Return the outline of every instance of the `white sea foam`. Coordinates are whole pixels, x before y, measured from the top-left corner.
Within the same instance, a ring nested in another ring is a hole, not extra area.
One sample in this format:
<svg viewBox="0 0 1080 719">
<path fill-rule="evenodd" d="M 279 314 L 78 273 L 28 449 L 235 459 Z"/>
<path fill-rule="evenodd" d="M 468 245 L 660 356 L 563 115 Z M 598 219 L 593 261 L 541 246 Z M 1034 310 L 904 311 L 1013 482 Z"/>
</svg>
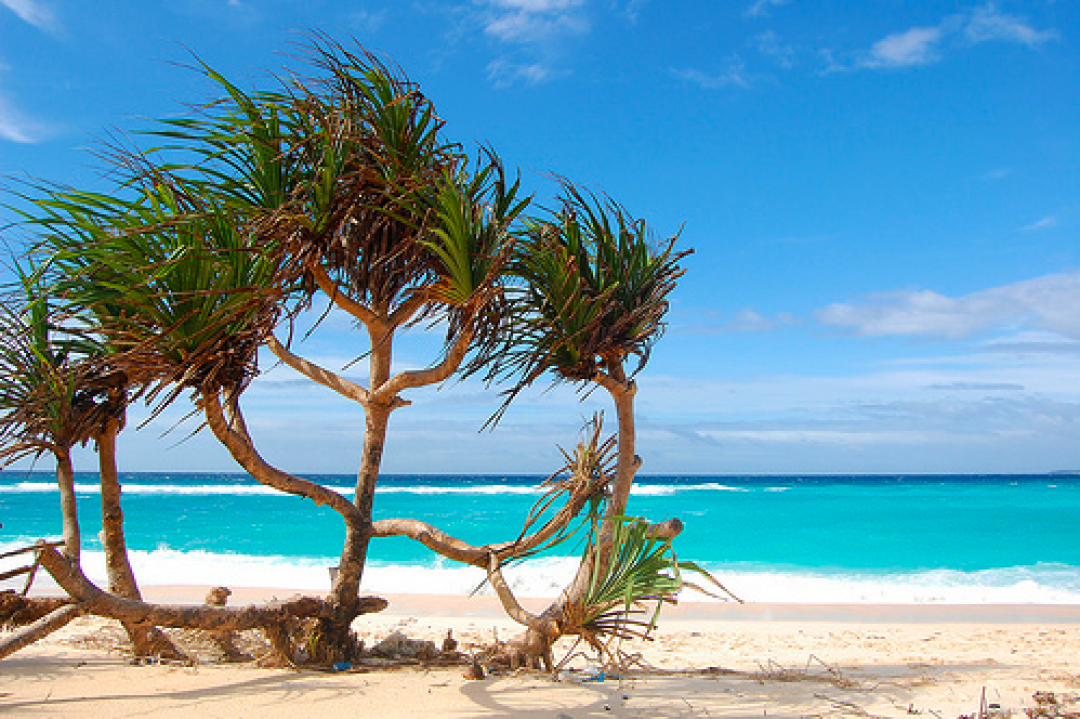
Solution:
<svg viewBox="0 0 1080 719">
<path fill-rule="evenodd" d="M 215 496 L 283 496 L 282 492 L 260 484 L 211 484 L 199 485 L 124 483 L 123 492 L 129 495 Z M 385 484 L 376 491 L 381 495 L 398 494 L 421 495 L 475 495 L 479 496 L 538 495 L 545 491 L 538 486 L 496 483 L 491 484 L 457 485 L 399 485 Z M 635 496 L 669 496 L 686 492 L 749 492 L 754 490 L 715 483 L 672 485 L 643 483 L 635 485 L 631 492 Z M 0 494 L 55 493 L 59 491 L 55 482 L 27 481 L 9 485 L 0 485 Z M 86 495 L 100 495 L 100 485 L 93 483 L 76 483 L 76 493 Z M 330 488 L 343 493 L 350 493 L 353 487 L 331 486 Z M 785 487 L 770 487 L 766 491 L 784 491 Z"/>
<path fill-rule="evenodd" d="M 685 484 L 676 485 L 660 484 L 638 483 L 631 489 L 631 494 L 641 496 L 668 496 L 685 492 L 709 491 L 714 492 L 749 492 L 753 490 L 743 487 L 737 487 L 715 483 Z"/>
<path fill-rule="evenodd" d="M 152 484 L 131 483 L 123 485 L 123 493 L 134 495 L 166 495 L 213 496 L 282 495 L 279 491 L 263 485 L 240 485 L 230 484 L 196 485 Z M 21 482 L 13 485 L 0 486 L 0 493 L 20 494 L 33 493 L 57 493 L 58 489 L 56 483 L 42 482 Z M 92 483 L 76 483 L 76 494 L 93 495 L 100 494 L 100 485 Z"/>
<path fill-rule="evenodd" d="M 730 590 L 745 601 L 765 603 L 972 604 L 1080 604 L 1080 567 L 1058 564 L 1042 564 L 969 571 L 942 569 L 906 572 L 780 570 L 706 564 L 707 568 Z M 159 549 L 131 552 L 131 560 L 140 582 L 146 585 L 196 584 L 241 587 L 276 587 L 286 589 L 320 591 L 329 589 L 329 567 L 337 563 L 336 557 L 303 557 L 259 556 Z M 399 564 L 372 561 L 365 572 L 363 590 L 368 592 L 466 595 L 479 588 L 480 594 L 490 594 L 483 570 L 450 562 Z M 511 586 L 519 596 L 555 597 L 571 579 L 576 567 L 576 558 L 555 556 L 508 567 L 505 574 Z M 93 581 L 104 582 L 105 572 L 104 557 L 101 551 L 84 551 L 83 568 Z M 18 538 L 0 544 L 0 552 L 31 543 Z M 3 560 L 0 571 L 22 563 L 25 556 Z M 709 600 L 691 589 L 682 596 L 687 601 Z M 22 577 L 4 583 L 4 588 L 21 584 Z"/>
<path fill-rule="evenodd" d="M 505 495 L 509 494 L 530 495 L 536 495 L 545 491 L 536 486 L 531 486 L 496 484 L 489 485 L 436 486 L 420 485 L 403 486 L 383 485 L 376 490 L 380 494 L 450 495 Z"/>
</svg>

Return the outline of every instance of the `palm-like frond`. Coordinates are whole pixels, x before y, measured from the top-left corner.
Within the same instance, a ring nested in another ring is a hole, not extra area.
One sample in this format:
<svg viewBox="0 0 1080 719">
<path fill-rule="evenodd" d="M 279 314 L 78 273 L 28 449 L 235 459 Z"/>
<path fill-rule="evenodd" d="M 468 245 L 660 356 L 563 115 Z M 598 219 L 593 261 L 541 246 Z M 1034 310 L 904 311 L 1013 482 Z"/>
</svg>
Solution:
<svg viewBox="0 0 1080 719">
<path fill-rule="evenodd" d="M 203 389 L 242 388 L 256 371 L 256 351 L 266 333 L 273 329 L 280 313 L 281 293 L 274 284 L 276 265 L 252 243 L 245 220 L 215 198 L 203 195 L 177 178 L 142 187 L 136 199 L 99 198 L 92 212 L 87 212 L 88 197 L 79 193 L 57 192 L 39 203 L 41 214 L 34 220 L 43 230 L 43 248 L 51 252 L 51 263 L 59 278 L 54 289 L 71 307 L 92 316 L 95 329 L 109 348 L 111 366 L 124 372 L 131 382 L 159 390 L 170 385 L 174 388 L 167 400 L 186 387 Z"/>
<path fill-rule="evenodd" d="M 698 585 L 685 581 L 683 572 L 694 572 L 728 596 L 737 599 L 704 569 L 694 562 L 678 560 L 673 551 L 670 538 L 658 536 L 652 526 L 642 518 L 618 517 L 614 525 L 611 540 L 613 550 L 610 563 L 596 562 L 589 580 L 588 590 L 580 604 L 568 607 L 575 631 L 585 637 L 595 648 L 608 639 L 626 639 L 636 637 L 647 637 L 654 627 L 663 603 L 674 603 L 680 590 L 687 586 L 710 596 L 721 598 Z M 596 567 L 606 567 L 606 571 L 597 571 Z M 597 551 L 594 544 L 589 551 Z M 652 602 L 651 613 L 647 605 Z"/>
<path fill-rule="evenodd" d="M 118 410 L 110 400 L 108 388 L 95 378 L 93 363 L 99 348 L 89 339 L 65 326 L 64 318 L 58 315 L 41 286 L 38 274 L 18 271 L 19 282 L 0 299 L 0 371 L 5 380 L 0 385 L 0 463 L 8 463 L 29 455 L 36 455 L 48 450 L 63 451 L 77 443 L 87 441 L 110 415 Z"/>
<path fill-rule="evenodd" d="M 508 325 L 503 328 L 503 344 L 486 354 L 491 376 L 519 376 L 519 383 L 510 393 L 511 397 L 546 372 L 553 372 L 558 380 L 593 381 L 599 372 L 611 372 L 632 355 L 638 359 L 636 370 L 645 364 L 652 346 L 663 332 L 668 297 L 683 270 L 678 263 L 689 251 L 674 251 L 675 237 L 654 244 L 647 227 L 611 200 L 602 200 L 566 182 L 560 209 L 546 218 L 532 219 L 516 251 L 510 271 L 520 282 L 511 295 Z"/>
<path fill-rule="evenodd" d="M 166 140 L 152 155 L 166 158 L 164 168 L 211 193 L 245 217 L 264 250 L 277 255 L 283 287 L 302 288 L 308 300 L 316 290 L 312 272 L 327 272 L 337 289 L 379 314 L 388 314 L 408 300 L 427 310 L 459 317 L 475 310 L 485 293 L 469 291 L 492 287 L 493 266 L 500 261 L 507 228 L 526 203 L 515 200 L 519 185 L 508 183 L 494 154 L 474 173 L 466 172 L 463 152 L 440 137 L 443 124 L 430 102 L 402 72 L 362 49 L 352 53 L 324 35 L 316 35 L 308 58 L 315 74 L 284 79 L 276 91 L 245 92 L 202 63 L 201 70 L 224 89 L 222 98 L 202 108 L 198 116 L 168 121 L 150 134 Z"/>
<path fill-rule="evenodd" d="M 417 293 L 448 318 L 451 338 L 467 326 L 473 337 L 473 343 L 479 347 L 497 339 L 502 316 L 506 309 L 503 298 L 505 268 L 510 260 L 513 243 L 512 225 L 529 202 L 529 198 L 519 198 L 520 179 L 509 182 L 502 164 L 492 151 L 485 151 L 486 161 L 473 175 L 463 171 L 454 176 L 446 176 L 438 190 L 430 233 L 419 241 L 429 254 L 432 276 L 427 286 Z"/>
</svg>

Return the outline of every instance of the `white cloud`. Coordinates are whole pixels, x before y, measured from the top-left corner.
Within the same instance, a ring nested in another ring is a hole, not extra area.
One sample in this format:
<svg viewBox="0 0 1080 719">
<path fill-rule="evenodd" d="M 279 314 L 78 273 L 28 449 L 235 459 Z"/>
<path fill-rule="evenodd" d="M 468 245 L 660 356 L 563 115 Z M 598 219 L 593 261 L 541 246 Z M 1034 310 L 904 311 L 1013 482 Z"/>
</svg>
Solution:
<svg viewBox="0 0 1080 719">
<path fill-rule="evenodd" d="M 570 8 L 580 6 L 583 0 L 493 0 L 490 4 L 494 6 L 531 13 L 542 13 L 566 10 Z"/>
<path fill-rule="evenodd" d="M 47 32 L 55 32 L 58 28 L 56 17 L 49 6 L 39 0 L 0 0 L 0 4 L 7 7 L 25 22 Z"/>
<path fill-rule="evenodd" d="M 779 327 L 788 326 L 797 323 L 796 317 L 789 313 L 779 313 L 773 316 L 765 316 L 750 308 L 742 310 L 730 321 L 713 328 L 713 331 L 730 332 L 761 332 L 770 331 Z"/>
<path fill-rule="evenodd" d="M 777 64 L 786 69 L 793 67 L 796 51 L 793 47 L 782 42 L 779 36 L 773 31 L 769 30 L 753 38 L 754 47 L 762 54 L 775 60 Z"/>
<path fill-rule="evenodd" d="M 1038 30 L 1029 25 L 1021 18 L 1000 12 L 994 3 L 990 3 L 975 10 L 970 17 L 964 29 L 964 36 L 973 43 L 994 41 L 1013 42 L 1031 46 L 1057 38 L 1058 32 L 1051 30 Z"/>
<path fill-rule="evenodd" d="M 379 30 L 385 22 L 385 12 L 381 11 L 377 12 L 373 12 L 364 10 L 359 10 L 351 14 L 348 21 L 351 27 L 358 31 L 365 33 L 373 33 Z"/>
<path fill-rule="evenodd" d="M 903 67 L 928 64 L 938 59 L 937 46 L 944 34 L 940 27 L 915 28 L 883 38 L 874 44 L 871 49 L 871 55 L 865 64 L 869 67 Z"/>
<path fill-rule="evenodd" d="M 827 325 L 848 330 L 863 336 L 933 336 L 949 338 L 960 338 L 991 330 L 1033 328 L 1049 330 L 1069 338 L 1080 339 L 1080 286 L 1080 271 L 1048 275 L 959 297 L 950 297 L 928 290 L 902 291 L 875 295 L 855 303 L 837 303 L 826 307 L 816 313 L 818 320 Z"/>
<path fill-rule="evenodd" d="M 996 168 L 979 176 L 980 180 L 988 182 L 1003 180 L 1011 174 L 1011 169 L 1007 168 Z"/>
<path fill-rule="evenodd" d="M 566 35 L 585 34 L 589 29 L 588 22 L 579 10 L 583 0 L 489 0 L 483 22 L 485 33 L 503 42 L 529 44 L 542 43 Z"/>
<path fill-rule="evenodd" d="M 1051 215 L 1042 218 L 1021 228 L 1021 231 L 1028 232 L 1036 231 L 1056 227 L 1059 223 L 1057 217 Z"/>
<path fill-rule="evenodd" d="M 513 85 L 536 85 L 547 81 L 561 73 L 556 70 L 566 52 L 567 39 L 587 35 L 591 29 L 584 0 L 474 0 L 465 12 L 468 23 L 505 47 L 487 66 L 488 79 L 498 88 Z"/>
<path fill-rule="evenodd" d="M 952 15 L 945 18 L 937 25 L 915 28 L 889 35 L 873 44 L 868 57 L 863 61 L 862 66 L 872 68 L 892 68 L 928 65 L 943 58 L 943 49 L 950 41 L 955 48 L 954 40 L 959 39 L 973 45 L 992 41 L 1016 43 L 1031 47 L 1059 37 L 1055 30 L 1038 30 L 1019 17 L 1000 12 L 994 3 L 988 3 L 968 13 Z"/>
</svg>

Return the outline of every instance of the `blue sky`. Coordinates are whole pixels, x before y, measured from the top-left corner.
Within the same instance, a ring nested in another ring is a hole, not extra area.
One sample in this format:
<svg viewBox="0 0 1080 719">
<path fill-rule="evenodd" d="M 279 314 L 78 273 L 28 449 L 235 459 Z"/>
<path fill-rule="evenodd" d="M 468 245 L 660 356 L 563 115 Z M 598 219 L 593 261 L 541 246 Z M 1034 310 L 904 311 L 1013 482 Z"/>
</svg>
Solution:
<svg viewBox="0 0 1080 719">
<path fill-rule="evenodd" d="M 761 0 L 669 3 L 656 0 L 281 1 L 179 0 L 170 3 L 0 0 L 0 174 L 104 187 L 92 147 L 112 130 L 131 131 L 209 97 L 210 87 L 188 68 L 194 53 L 242 85 L 256 84 L 292 63 L 307 30 L 320 30 L 349 43 L 352 38 L 398 62 L 434 101 L 455 141 L 491 143 L 542 202 L 553 191 L 552 172 L 612 195 L 664 236 L 682 230 L 680 245 L 696 249 L 673 301 L 669 328 L 639 380 L 639 432 L 645 473 L 1001 472 L 1080 469 L 1080 6 L 1063 0 L 948 2 Z M 566 387 L 521 399 L 495 432 L 477 432 L 499 399 L 478 384 L 459 382 L 410 394 L 414 404 L 394 414 L 384 468 L 393 472 L 548 472 L 558 464 L 556 445 L 572 446 L 582 420 L 608 405 L 600 392 L 582 399 Z M 363 422 L 359 409 L 267 362 L 245 405 L 257 443 L 270 460 L 297 471 L 354 472 Z M 236 465 L 208 436 L 186 440 L 185 428 L 160 436 L 187 411 L 179 406 L 162 420 L 125 434 L 121 444 L 123 470 L 230 470 Z M 336 317 L 302 351 L 316 361 L 340 367 L 365 350 L 360 336 Z M 420 367 L 434 358 L 434 341 L 417 333 L 400 346 L 401 367 Z"/>
</svg>

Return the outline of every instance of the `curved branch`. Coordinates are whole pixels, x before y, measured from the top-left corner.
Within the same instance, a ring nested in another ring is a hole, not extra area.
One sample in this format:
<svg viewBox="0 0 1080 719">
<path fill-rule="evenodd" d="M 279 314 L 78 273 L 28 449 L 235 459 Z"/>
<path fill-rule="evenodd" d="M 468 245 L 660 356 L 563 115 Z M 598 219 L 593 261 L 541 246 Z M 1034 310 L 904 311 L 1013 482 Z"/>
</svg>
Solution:
<svg viewBox="0 0 1080 719">
<path fill-rule="evenodd" d="M 296 477 L 271 466 L 256 451 L 243 424 L 243 418 L 236 401 L 230 402 L 232 421 L 226 417 L 217 392 L 200 393 L 199 400 L 212 432 L 242 467 L 256 480 L 279 491 L 312 500 L 318 505 L 329 506 L 340 513 L 348 524 L 359 526 L 363 521 L 356 507 L 342 495 L 314 482 Z"/>
<path fill-rule="evenodd" d="M 505 610 L 511 619 L 527 627 L 541 627 L 541 618 L 530 613 L 522 607 L 510 589 L 502 575 L 500 561 L 497 555 L 493 552 L 489 552 L 487 571 L 489 580 Z"/>
<path fill-rule="evenodd" d="M 448 378 L 459 367 L 467 352 L 473 336 L 472 331 L 462 331 L 441 363 L 435 366 L 421 370 L 402 372 L 392 377 L 372 393 L 373 398 L 379 401 L 387 402 L 392 401 L 402 390 L 438 383 Z"/>
<path fill-rule="evenodd" d="M 444 557 L 486 569 L 488 565 L 488 555 L 494 554 L 500 561 L 509 557 L 525 555 L 543 544 L 566 528 L 577 515 L 590 495 L 583 492 L 572 496 L 560 510 L 537 531 L 512 541 L 478 547 L 468 543 L 420 520 L 412 519 L 386 519 L 373 522 L 373 536 L 379 537 L 396 536 L 405 536 L 415 540 Z"/>
<path fill-rule="evenodd" d="M 556 516 L 537 532 L 517 540 L 482 546 L 475 546 L 421 520 L 401 518 L 377 520 L 372 526 L 372 537 L 404 536 L 419 542 L 429 549 L 447 558 L 484 569 L 488 569 L 491 555 L 501 560 L 527 553 L 544 542 L 566 526 L 577 515 L 576 511 L 567 513 L 565 519 L 561 516 L 568 507 L 564 507 Z M 662 539 L 672 538 L 682 532 L 683 524 L 677 517 L 651 526 L 648 530 L 652 536 Z"/>
<path fill-rule="evenodd" d="M 443 556 L 456 561 L 486 569 L 488 565 L 488 556 L 493 552 L 499 553 L 494 548 L 474 546 L 423 521 L 414 519 L 383 519 L 372 523 L 372 537 L 405 536 L 419 542 L 429 549 Z"/>
<path fill-rule="evenodd" d="M 377 319 L 375 314 L 372 310 L 345 294 L 336 286 L 324 267 L 319 264 L 314 264 L 310 269 L 318 286 L 329 298 L 333 303 L 364 324 L 369 326 Z"/>
<path fill-rule="evenodd" d="M 328 617 L 333 608 L 325 601 L 316 597 L 299 597 L 285 601 L 273 601 L 263 605 L 252 605 L 237 608 L 202 605 L 181 605 L 159 604 L 121 598 L 103 591 L 87 579 L 78 566 L 67 561 L 52 548 L 41 544 L 38 555 L 41 563 L 63 589 L 79 603 L 75 605 L 81 612 L 104 616 L 135 624 L 183 628 L 219 630 L 240 630 L 262 628 L 280 623 L 289 617 Z M 361 597 L 359 607 L 361 613 L 379 612 L 388 605 L 387 601 L 378 597 Z"/>
<path fill-rule="evenodd" d="M 332 390 L 365 406 L 369 400 L 369 393 L 365 388 L 333 372 L 327 370 L 313 363 L 294 354 L 281 344 L 274 335 L 270 334 L 267 339 L 267 346 L 283 363 L 312 380 Z"/>
</svg>

